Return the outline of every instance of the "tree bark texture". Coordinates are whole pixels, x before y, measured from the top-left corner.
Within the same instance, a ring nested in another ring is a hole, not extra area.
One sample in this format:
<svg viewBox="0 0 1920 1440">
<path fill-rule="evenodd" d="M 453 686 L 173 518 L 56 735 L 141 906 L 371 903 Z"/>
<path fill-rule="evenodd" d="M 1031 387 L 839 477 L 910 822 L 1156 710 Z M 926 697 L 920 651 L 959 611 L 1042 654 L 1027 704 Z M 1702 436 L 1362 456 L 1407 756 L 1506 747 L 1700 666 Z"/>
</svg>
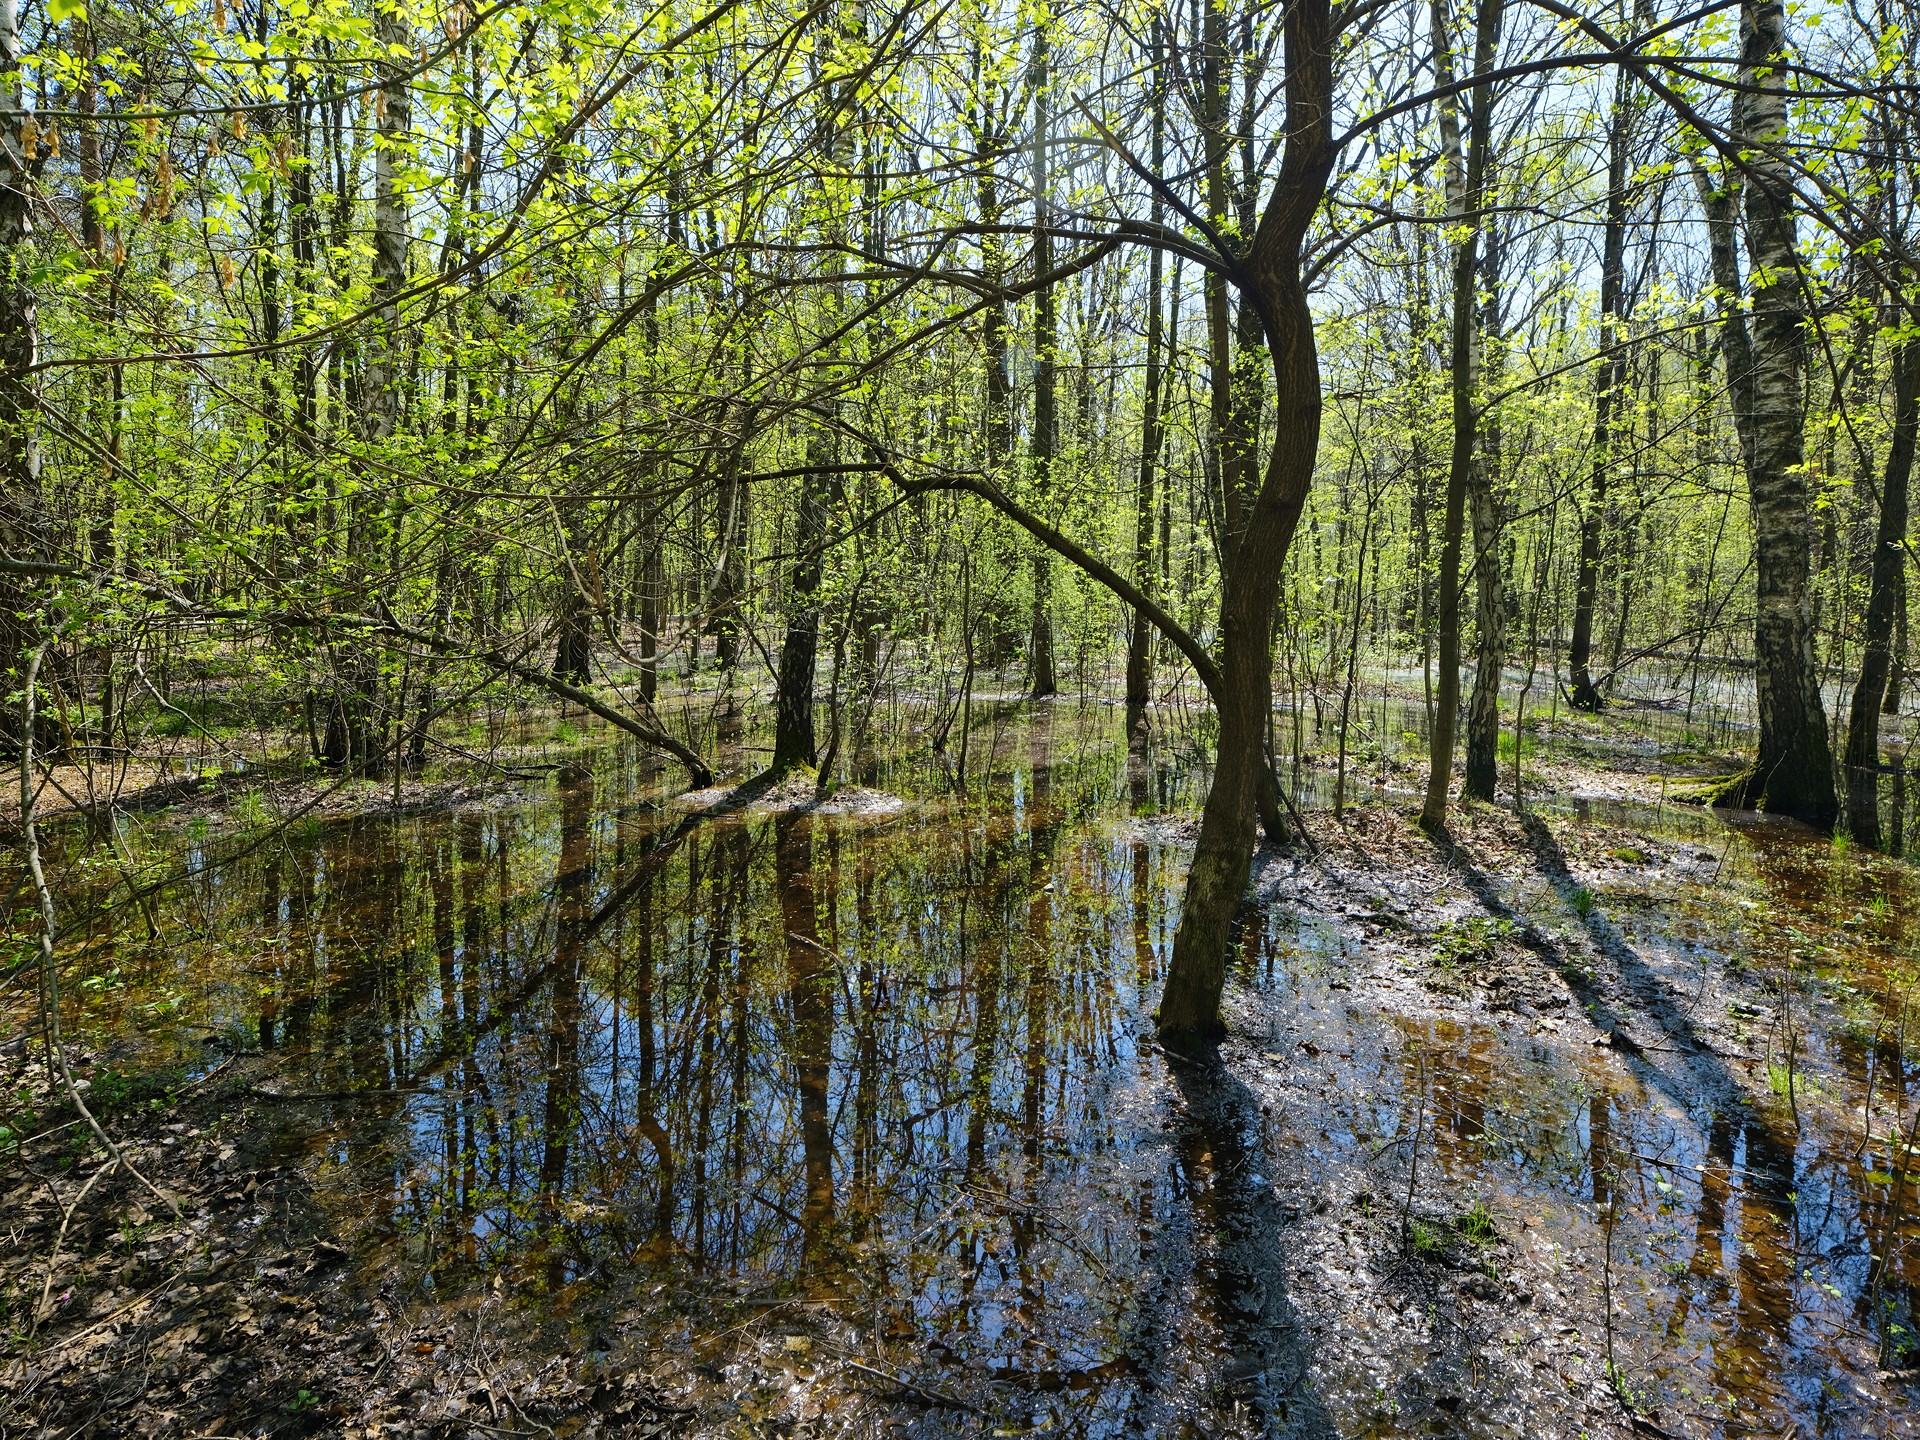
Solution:
<svg viewBox="0 0 1920 1440">
<path fill-rule="evenodd" d="M 776 777 L 818 762 L 814 710 L 821 613 L 819 591 L 823 576 L 823 553 L 832 511 L 838 506 L 837 441 L 833 433 L 817 426 L 807 439 L 808 464 L 815 472 L 803 477 L 798 500 L 786 630 L 778 659 L 774 748 L 770 769 Z M 829 20 L 820 52 L 821 77 L 827 81 L 826 146 L 832 173 L 844 175 L 854 172 L 857 122 L 853 81 L 836 74 L 861 38 L 836 28 L 848 20 Z M 822 208 L 820 230 L 832 256 L 827 263 L 830 282 L 823 294 L 823 328 L 830 334 L 838 330 L 843 307 L 844 245 L 852 228 L 845 198 L 830 184 L 822 184 L 817 197 Z M 838 360 L 838 343 L 821 352 L 822 361 Z"/>
<path fill-rule="evenodd" d="M 1036 283 L 1034 337 L 1034 409 L 1031 457 L 1035 501 L 1042 510 L 1051 489 L 1058 442 L 1057 350 L 1058 336 L 1056 295 L 1049 278 L 1053 271 L 1050 226 L 1048 133 L 1050 128 L 1050 9 L 1043 6 L 1036 30 L 1034 57 L 1035 134 L 1034 157 L 1034 262 Z M 1040 546 L 1031 557 L 1032 603 L 1029 651 L 1031 693 L 1035 699 L 1056 695 L 1058 689 L 1051 617 L 1052 581 L 1051 552 Z"/>
<path fill-rule="evenodd" d="M 1757 598 L 1756 642 L 1759 738 L 1755 767 L 1739 798 L 1747 806 L 1799 818 L 1821 828 L 1831 827 L 1837 812 L 1832 752 L 1814 652 L 1808 490 L 1804 466 L 1804 407 L 1805 317 L 1793 209 L 1793 173 L 1769 148 L 1787 135 L 1787 103 L 1778 68 L 1787 62 L 1783 0 L 1749 0 L 1742 6 L 1742 90 L 1735 97 L 1735 138 L 1749 153 L 1745 211 L 1752 316 L 1750 378 L 1742 441 L 1753 521 Z"/>
<path fill-rule="evenodd" d="M 1916 422 L 1920 417 L 1920 344 L 1908 339 L 1895 349 L 1893 364 L 1895 395 L 1894 423 L 1881 484 L 1880 505 L 1863 631 L 1860 674 L 1851 699 L 1845 755 L 1848 827 L 1856 842 L 1877 849 L 1883 843 L 1878 811 L 1879 720 L 1892 668 L 1898 598 L 1904 576 L 1910 478 L 1914 454 Z"/>
<path fill-rule="evenodd" d="M 1461 612 L 1461 553 L 1465 514 L 1476 461 L 1479 348 L 1475 279 L 1490 127 L 1492 86 L 1482 79 L 1472 87 L 1470 125 L 1472 148 L 1463 161 L 1457 102 L 1450 93 L 1438 103 L 1450 221 L 1467 232 L 1456 241 L 1452 267 L 1451 356 L 1452 437 L 1438 585 L 1437 680 L 1430 739 L 1430 770 L 1420 823 L 1434 832 L 1444 827 L 1460 710 Z M 1475 41 L 1474 74 L 1481 77 L 1489 70 L 1500 27 L 1501 0 L 1491 0 L 1480 9 Z M 1450 25 L 1444 0 L 1430 0 L 1436 75 L 1442 86 L 1452 85 Z"/>
<path fill-rule="evenodd" d="M 1608 195 L 1603 230 L 1599 306 L 1599 359 L 1595 374 L 1591 480 L 1588 501 L 1582 515 L 1574 613 L 1569 648 L 1569 703 L 1575 708 L 1596 713 L 1604 703 L 1591 675 L 1592 638 L 1598 598 L 1614 428 L 1613 413 L 1625 381 L 1626 361 L 1620 346 L 1623 305 L 1626 220 L 1626 177 L 1629 143 L 1628 74 L 1623 68 L 1618 75 L 1608 137 Z"/>
<path fill-rule="evenodd" d="M 1158 1020 L 1161 1040 L 1173 1049 L 1192 1049 L 1217 1040 L 1232 925 L 1249 881 L 1257 796 L 1271 773 L 1265 745 L 1271 709 L 1272 635 L 1281 575 L 1314 472 L 1322 414 L 1321 382 L 1312 314 L 1300 273 L 1301 249 L 1332 169 L 1332 64 L 1335 36 L 1327 0 L 1295 0 L 1285 17 L 1285 147 L 1280 173 L 1245 256 L 1243 300 L 1255 306 L 1267 339 L 1278 397 L 1274 444 L 1239 541 L 1227 552 L 1220 615 L 1220 684 L 1216 699 L 1219 727 L 1215 766 L 1189 873 Z"/>
<path fill-rule="evenodd" d="M 1507 656 L 1507 600 L 1501 544 L 1504 528 L 1499 487 L 1501 483 L 1500 430 L 1497 414 L 1481 416 L 1476 451 L 1468 476 L 1468 506 L 1474 550 L 1475 604 L 1475 677 L 1468 704 L 1462 797 L 1490 804 L 1495 798 L 1498 765 L 1499 693 Z M 1476 368 L 1476 393 L 1498 386 L 1500 258 L 1496 234 L 1489 228 L 1480 269 L 1482 309 L 1478 338 L 1482 356 Z"/>
<path fill-rule="evenodd" d="M 1155 594 L 1153 539 L 1157 502 L 1157 469 L 1162 443 L 1161 393 L 1164 365 L 1163 254 L 1157 247 L 1150 251 L 1144 393 L 1134 535 L 1135 584 L 1148 597 Z M 1152 683 L 1152 626 L 1138 609 L 1133 613 L 1127 655 L 1125 681 L 1126 729 L 1131 744 L 1144 743 Z M 1161 173 L 1165 164 L 1165 88 L 1160 72 L 1162 61 L 1160 22 L 1155 19 L 1152 45 L 1155 74 L 1150 162 L 1154 173 Z M 1163 222 L 1163 205 L 1157 194 L 1152 202 L 1151 219 L 1156 227 Z"/>
<path fill-rule="evenodd" d="M 27 155 L 17 0 L 0 0 L 0 544 L 9 557 L 26 560 L 46 559 L 50 543 L 34 432 L 37 401 L 32 372 L 38 348 L 36 296 L 29 282 L 33 245 L 31 199 L 33 163 Z M 0 674 L 9 693 L 35 639 L 35 626 L 20 617 L 33 609 L 36 580 L 9 572 L 0 574 Z M 0 704 L 0 753 L 17 754 L 23 735 L 18 707 Z"/>
</svg>

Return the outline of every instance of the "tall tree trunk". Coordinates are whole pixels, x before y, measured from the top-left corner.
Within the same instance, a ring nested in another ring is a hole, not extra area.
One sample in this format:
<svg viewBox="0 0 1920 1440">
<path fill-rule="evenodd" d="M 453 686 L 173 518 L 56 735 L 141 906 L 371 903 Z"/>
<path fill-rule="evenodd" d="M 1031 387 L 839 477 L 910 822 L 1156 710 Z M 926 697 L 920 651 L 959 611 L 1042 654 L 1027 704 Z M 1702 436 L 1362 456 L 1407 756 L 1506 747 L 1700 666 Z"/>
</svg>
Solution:
<svg viewBox="0 0 1920 1440">
<path fill-rule="evenodd" d="M 1844 759 L 1849 830 L 1859 843 L 1877 849 L 1882 844 L 1878 810 L 1879 719 L 1891 669 L 1898 592 L 1904 577 L 1910 477 L 1914 455 L 1916 423 L 1920 418 L 1920 344 L 1907 339 L 1894 350 L 1893 367 L 1895 399 L 1894 424 L 1881 485 L 1880 507 L 1865 618 L 1859 678 L 1852 695 Z"/>
<path fill-rule="evenodd" d="M 1431 338 L 1430 291 L 1428 276 L 1429 226 L 1417 222 L 1413 227 L 1414 237 L 1409 313 L 1408 377 L 1409 413 L 1409 462 L 1412 474 L 1409 514 L 1410 541 L 1413 558 L 1412 592 L 1408 598 L 1408 613 L 1418 635 L 1424 696 L 1429 727 L 1434 723 L 1433 651 L 1436 620 L 1432 566 L 1430 463 L 1426 442 L 1430 368 L 1428 355 Z"/>
<path fill-rule="evenodd" d="M 38 344 L 36 298 L 28 279 L 33 265 L 31 203 L 32 163 L 26 153 L 24 101 L 17 0 L 0 0 L 0 543 L 9 557 L 29 561 L 48 558 L 51 541 L 41 495 L 38 452 L 34 433 L 37 398 L 32 377 Z M 35 583 L 28 575 L 0 571 L 0 675 L 8 676 L 7 692 L 34 639 L 35 625 L 21 616 L 33 611 Z M 22 739 L 18 706 L 0 703 L 0 750 L 16 753 Z"/>
<path fill-rule="evenodd" d="M 378 306 L 367 362 L 363 393 L 363 440 L 372 447 L 388 441 L 398 428 L 405 361 L 398 301 L 408 279 L 408 206 L 399 181 L 410 133 L 410 94 L 407 81 L 407 60 L 393 58 L 393 51 L 411 55 L 412 45 L 408 26 L 395 6 L 376 8 L 375 37 L 389 54 L 381 61 L 382 83 L 375 93 L 377 140 L 374 152 L 374 239 L 372 272 L 373 290 Z"/>
<path fill-rule="evenodd" d="M 1837 811 L 1832 752 L 1814 652 L 1802 382 L 1805 320 L 1794 218 L 1792 171 L 1769 150 L 1787 135 L 1787 102 L 1779 71 L 1787 62 L 1783 0 L 1744 0 L 1741 25 L 1743 90 L 1735 96 L 1734 139 L 1749 153 L 1745 213 L 1752 315 L 1751 354 L 1745 406 L 1735 387 L 1736 419 L 1743 418 L 1741 441 L 1753 518 L 1758 598 L 1755 647 L 1760 736 L 1755 765 L 1735 799 L 1750 807 L 1802 819 L 1822 829 L 1832 826 Z"/>
<path fill-rule="evenodd" d="M 1274 443 L 1239 542 L 1224 552 L 1216 761 L 1189 872 L 1157 1025 L 1164 1044 L 1179 1050 L 1210 1044 L 1222 1031 L 1219 1011 L 1233 920 L 1249 882 L 1256 805 L 1274 793 L 1266 746 L 1271 709 L 1272 635 L 1282 572 L 1312 480 L 1317 454 L 1323 400 L 1312 314 L 1299 269 L 1304 238 L 1324 195 L 1334 158 L 1332 140 L 1334 31 L 1327 0 L 1298 0 L 1285 11 L 1285 150 L 1278 179 L 1257 227 L 1243 267 L 1248 294 L 1264 324 L 1278 397 Z"/>
<path fill-rule="evenodd" d="M 981 174 L 978 191 L 982 275 L 992 298 L 982 312 L 981 332 L 984 366 L 984 452 L 986 467 L 996 484 L 1006 480 L 1000 472 L 1012 448 L 1012 402 L 1008 358 L 1006 306 L 1002 292 L 1005 281 L 1004 244 L 997 230 L 1004 215 L 991 154 L 999 139 L 985 118 L 985 98 L 976 99 L 974 143 Z"/>
<path fill-rule="evenodd" d="M 1209 377 L 1209 449 L 1217 517 L 1216 545 L 1223 567 L 1243 536 L 1260 477 L 1257 452 L 1262 394 L 1259 372 L 1261 331 L 1265 322 L 1242 287 L 1237 315 L 1227 280 L 1208 269 L 1203 279 Z M 1232 169 L 1234 135 L 1229 112 L 1236 56 L 1230 52 L 1228 18 L 1222 0 L 1206 0 L 1202 21 L 1198 124 L 1205 143 L 1205 199 L 1208 222 L 1222 235 L 1243 232 L 1243 217 L 1235 200 Z"/>
<path fill-rule="evenodd" d="M 1465 229 L 1453 256 L 1451 342 L 1452 438 L 1438 585 L 1438 673 L 1430 741 L 1430 773 L 1420 823 L 1430 831 L 1444 828 L 1460 707 L 1460 623 L 1462 531 L 1476 455 L 1479 341 L 1475 301 L 1475 275 L 1491 118 L 1492 86 L 1478 78 L 1471 91 L 1470 150 L 1463 163 L 1457 101 L 1450 93 L 1439 101 L 1439 120 L 1446 165 L 1449 219 Z M 1502 0 L 1489 0 L 1479 11 L 1473 63 L 1475 77 L 1483 77 L 1490 68 L 1501 22 Z M 1431 0 L 1432 41 L 1440 86 L 1452 85 L 1450 25 L 1444 0 Z"/>
<path fill-rule="evenodd" d="M 398 431 L 405 360 L 399 303 L 408 275 L 408 210 L 400 179 L 410 132 L 409 61 L 413 47 L 408 23 L 395 7 L 376 8 L 374 31 L 382 50 L 380 87 L 374 93 L 377 142 L 374 148 L 372 291 L 378 308 L 368 330 L 359 401 L 360 440 L 370 455 L 389 443 Z M 338 647 L 338 675 L 328 723 L 325 757 L 331 765 L 366 769 L 374 762 L 373 710 L 381 676 L 377 655 L 349 642 Z M 368 558 L 389 537 L 372 533 L 375 513 L 391 518 L 384 475 L 368 467 L 362 487 L 351 499 L 346 561 L 351 589 L 360 590 L 369 584 Z"/>
<path fill-rule="evenodd" d="M 653 533 L 642 538 L 644 549 L 639 578 L 640 672 L 639 690 L 642 701 L 651 706 L 658 695 L 658 666 L 665 587 L 664 562 L 666 540 L 664 507 L 656 501 L 652 522 Z M 645 347 L 647 392 L 654 393 L 658 374 L 660 335 L 657 292 L 653 291 L 653 274 L 646 277 L 649 294 L 643 317 L 642 335 Z M 656 471 L 650 466 L 650 478 Z"/>
<path fill-rule="evenodd" d="M 1050 42 L 1051 8 L 1043 5 L 1036 25 L 1033 65 L 1035 129 L 1033 164 L 1034 186 L 1034 266 L 1036 283 L 1034 337 L 1034 417 L 1030 452 L 1035 506 L 1044 509 L 1051 490 L 1058 443 L 1057 351 L 1058 341 L 1057 304 L 1053 283 L 1049 148 L 1051 88 Z M 1032 608 L 1029 650 L 1031 695 L 1038 700 L 1058 693 L 1052 620 L 1052 554 L 1041 546 L 1032 555 Z"/>
<path fill-rule="evenodd" d="M 293 131 L 290 165 L 288 218 L 294 304 L 303 315 L 310 309 L 317 279 L 315 245 L 316 217 L 313 192 L 313 162 L 311 152 L 311 106 L 307 99 L 307 81 L 290 61 L 288 81 L 290 123 Z M 313 345 L 300 345 L 295 352 L 295 388 L 293 428 L 302 457 L 312 452 L 317 436 L 319 367 Z M 294 533 L 299 540 L 311 533 L 303 496 L 302 523 Z"/>
<path fill-rule="evenodd" d="M 827 537 L 830 505 L 838 489 L 836 436 L 816 425 L 807 438 L 807 457 L 813 473 L 803 477 L 797 502 L 793 567 L 791 571 L 788 621 L 778 660 L 774 746 L 770 770 L 776 777 L 817 762 L 814 705 L 820 619 L 818 593 L 823 573 L 821 549 Z M 859 36 L 838 31 L 839 20 L 828 20 L 819 51 L 820 78 L 827 83 L 828 170 L 838 176 L 853 172 L 858 124 L 852 79 L 833 76 L 846 62 L 841 52 L 857 53 Z M 823 183 L 818 198 L 823 207 L 822 236 L 828 252 L 827 273 L 836 283 L 845 273 L 844 246 L 852 229 L 843 200 Z M 829 335 L 839 329 L 843 286 L 831 282 L 823 293 L 822 327 Z M 835 358 L 829 350 L 818 357 L 825 363 Z"/>
<path fill-rule="evenodd" d="M 1157 501 L 1157 466 L 1163 442 L 1162 397 L 1164 342 L 1161 250 L 1156 246 L 1149 253 L 1148 308 L 1141 444 L 1135 515 L 1134 556 L 1135 584 L 1151 599 L 1156 593 L 1153 559 L 1154 526 Z M 1145 743 L 1152 682 L 1152 630 L 1144 615 L 1137 612 L 1132 617 L 1127 654 L 1125 683 L 1126 729 L 1131 744 Z M 1151 157 L 1153 174 L 1163 173 L 1165 162 L 1165 97 L 1161 21 L 1153 20 L 1151 63 L 1154 74 Z M 1163 222 L 1163 204 L 1157 192 L 1152 203 L 1151 220 L 1156 227 Z"/>
<path fill-rule="evenodd" d="M 1600 352 L 1595 376 L 1590 493 L 1582 518 L 1574 614 L 1569 649 L 1570 703 L 1575 709 L 1598 711 L 1604 702 L 1591 677 L 1592 636 L 1598 596 L 1613 435 L 1613 412 L 1625 378 L 1625 354 L 1620 347 L 1623 304 L 1626 225 L 1626 178 L 1630 139 L 1629 76 L 1624 66 L 1617 75 L 1608 139 L 1608 192 L 1603 230 L 1598 342 Z"/>
<path fill-rule="evenodd" d="M 1462 797 L 1490 804 L 1495 797 L 1499 725 L 1498 698 L 1507 655 L 1507 600 L 1501 544 L 1504 529 L 1499 494 L 1501 479 L 1500 430 L 1497 414 L 1483 416 L 1476 456 L 1469 472 L 1468 508 L 1475 554 L 1476 604 L 1475 678 L 1468 706 Z M 1487 390 L 1497 387 L 1499 372 L 1499 254 L 1497 233 L 1489 226 L 1481 270 L 1484 301 L 1479 333 Z"/>
</svg>

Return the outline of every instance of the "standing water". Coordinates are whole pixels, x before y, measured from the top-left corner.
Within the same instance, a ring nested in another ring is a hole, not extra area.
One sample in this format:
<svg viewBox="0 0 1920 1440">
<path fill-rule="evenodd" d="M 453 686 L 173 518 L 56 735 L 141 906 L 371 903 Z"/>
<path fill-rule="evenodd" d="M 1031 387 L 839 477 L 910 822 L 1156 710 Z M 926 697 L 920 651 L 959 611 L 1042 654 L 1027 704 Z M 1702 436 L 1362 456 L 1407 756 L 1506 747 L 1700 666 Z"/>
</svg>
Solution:
<svg viewBox="0 0 1920 1440">
<path fill-rule="evenodd" d="M 378 1297 L 370 1319 L 429 1339 L 501 1326 L 579 1372 L 646 1376 L 659 1433 L 1530 1435 L 1912 1434 L 1915 1256 L 1913 954 L 1920 899 L 1907 868 L 1695 812 L 1557 803 L 1524 821 L 1485 811 L 1441 850 L 1381 805 L 1315 828 L 1318 852 L 1265 857 L 1241 933 L 1230 1042 L 1216 1065 L 1171 1065 L 1150 1038 L 1192 830 L 1185 774 L 1169 761 L 1155 771 L 1042 716 L 1013 723 L 974 788 L 909 798 L 779 792 L 713 813 L 611 747 L 582 753 L 552 784 L 430 813 L 361 815 L 225 840 L 163 819 L 128 831 L 142 858 L 185 865 L 191 877 L 136 907 L 72 868 L 61 882 L 77 912 L 98 901 L 78 1028 L 96 1045 L 137 1035 L 199 1076 L 226 1065 L 350 1255 L 340 1294 Z M 421 1382 L 401 1409 L 414 1423 L 466 1434 L 471 1386 Z M 579 1413 L 557 1433 L 619 1432 L 631 1415 Z"/>
</svg>

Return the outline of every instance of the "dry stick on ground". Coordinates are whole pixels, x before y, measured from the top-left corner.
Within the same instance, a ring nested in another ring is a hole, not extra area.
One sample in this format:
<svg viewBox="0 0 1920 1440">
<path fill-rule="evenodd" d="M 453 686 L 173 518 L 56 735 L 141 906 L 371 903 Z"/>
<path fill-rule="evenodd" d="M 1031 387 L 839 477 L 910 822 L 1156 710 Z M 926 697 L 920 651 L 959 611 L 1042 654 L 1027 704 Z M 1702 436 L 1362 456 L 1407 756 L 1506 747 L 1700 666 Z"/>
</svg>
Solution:
<svg viewBox="0 0 1920 1440">
<path fill-rule="evenodd" d="M 145 1178 L 108 1135 L 87 1106 L 71 1074 L 60 1033 L 58 978 L 54 947 L 55 927 L 54 898 L 42 867 L 34 809 L 35 795 L 32 783 L 36 718 L 35 709 L 37 675 L 50 642 L 43 641 L 29 657 L 23 688 L 20 775 L 21 818 L 28 871 L 38 898 L 41 917 L 39 948 L 43 980 L 44 1034 L 52 1064 L 68 1099 L 111 1157 L 111 1168 L 123 1168 L 158 1199 L 178 1218 L 181 1213 L 178 1203 Z M 55 1254 L 49 1265 L 48 1285 L 51 1279 Z"/>
<path fill-rule="evenodd" d="M 29 1319 L 30 1326 L 36 1328 L 43 1319 L 51 1315 L 50 1298 L 59 1259 L 72 1220 L 97 1182 L 116 1168 L 116 1163 L 110 1159 L 90 1176 L 70 1203 L 61 1205 L 57 1193 L 53 1193 L 55 1202 L 62 1211 L 62 1219 L 51 1251 L 48 1257 L 40 1297 Z"/>
</svg>

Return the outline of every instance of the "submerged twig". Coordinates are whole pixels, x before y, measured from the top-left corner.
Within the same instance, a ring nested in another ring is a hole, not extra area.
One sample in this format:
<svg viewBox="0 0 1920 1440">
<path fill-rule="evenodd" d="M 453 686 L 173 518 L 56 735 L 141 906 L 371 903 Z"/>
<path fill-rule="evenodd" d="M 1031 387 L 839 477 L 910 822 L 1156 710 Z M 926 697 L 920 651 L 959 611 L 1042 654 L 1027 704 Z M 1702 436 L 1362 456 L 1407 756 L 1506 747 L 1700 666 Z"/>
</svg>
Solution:
<svg viewBox="0 0 1920 1440">
<path fill-rule="evenodd" d="M 976 1415 L 985 1413 L 980 1407 L 945 1392 L 921 1385 L 904 1377 L 846 1356 L 842 1361 L 847 1367 L 894 1386 L 899 1393 L 918 1399 L 923 1403 L 935 1406 L 956 1409 Z"/>
</svg>

